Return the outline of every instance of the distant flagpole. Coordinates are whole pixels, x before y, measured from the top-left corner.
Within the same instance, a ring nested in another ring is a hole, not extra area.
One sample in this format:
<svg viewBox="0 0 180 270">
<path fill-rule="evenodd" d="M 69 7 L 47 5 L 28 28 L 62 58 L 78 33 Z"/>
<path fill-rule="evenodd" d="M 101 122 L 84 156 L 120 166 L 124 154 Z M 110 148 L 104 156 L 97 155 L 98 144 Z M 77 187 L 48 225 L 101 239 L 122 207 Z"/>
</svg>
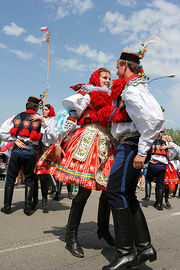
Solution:
<svg viewBox="0 0 180 270">
<path fill-rule="evenodd" d="M 47 70 L 47 81 L 45 93 L 45 104 L 47 104 L 47 97 L 49 85 L 48 83 L 49 79 L 49 53 L 50 49 L 49 42 L 51 39 L 51 35 L 47 27 L 41 27 L 41 31 L 44 31 L 45 33 L 43 37 L 43 41 L 48 43 L 48 55 Z"/>
</svg>

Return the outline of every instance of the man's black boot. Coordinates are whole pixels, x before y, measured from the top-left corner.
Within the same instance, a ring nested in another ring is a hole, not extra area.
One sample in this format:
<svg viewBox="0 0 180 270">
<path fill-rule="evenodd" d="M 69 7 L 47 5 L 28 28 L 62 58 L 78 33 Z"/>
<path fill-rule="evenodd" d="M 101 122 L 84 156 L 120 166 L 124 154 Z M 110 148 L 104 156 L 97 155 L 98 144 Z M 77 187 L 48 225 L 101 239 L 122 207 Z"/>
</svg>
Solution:
<svg viewBox="0 0 180 270">
<path fill-rule="evenodd" d="M 1 212 L 5 213 L 6 214 L 10 214 L 11 212 L 11 206 L 13 194 L 14 188 L 14 186 L 7 186 L 6 188 L 5 186 L 4 195 L 4 207 L 1 208 Z"/>
<path fill-rule="evenodd" d="M 162 204 L 163 200 L 163 189 L 157 189 L 157 204 L 155 208 L 158 210 L 163 210 Z"/>
<path fill-rule="evenodd" d="M 25 204 L 24 213 L 28 216 L 32 215 L 33 211 L 32 213 L 32 203 L 33 191 L 34 187 L 33 185 L 31 186 L 27 186 L 26 184 L 25 189 Z"/>
<path fill-rule="evenodd" d="M 37 209 L 36 208 L 38 203 L 38 177 L 36 177 L 36 179 L 34 183 L 33 195 L 32 202 L 32 207 L 31 208 L 33 211 Z"/>
<path fill-rule="evenodd" d="M 108 265 L 103 267 L 103 270 L 117 270 L 137 263 L 137 256 L 134 250 L 133 243 L 134 243 L 133 239 L 132 228 L 132 221 L 130 212 L 129 208 L 113 208 L 112 211 L 114 223 L 115 235 L 115 242 L 117 255 L 116 256 L 112 263 Z"/>
<path fill-rule="evenodd" d="M 134 230 L 134 235 L 135 243 L 137 250 L 137 261 L 138 265 L 145 262 L 149 260 L 151 262 L 156 260 L 157 258 L 157 254 L 154 248 L 151 244 L 151 240 L 148 228 L 145 217 L 140 207 L 136 207 L 131 209 L 132 218 Z"/>
<path fill-rule="evenodd" d="M 111 235 L 109 231 L 109 227 L 110 211 L 110 207 L 108 202 L 107 199 L 106 191 L 102 191 L 101 195 L 99 199 L 98 214 L 98 221 L 97 223 L 98 227 L 97 234 L 99 239 L 104 238 L 107 243 L 112 246 L 115 246 L 115 241 Z"/>
</svg>

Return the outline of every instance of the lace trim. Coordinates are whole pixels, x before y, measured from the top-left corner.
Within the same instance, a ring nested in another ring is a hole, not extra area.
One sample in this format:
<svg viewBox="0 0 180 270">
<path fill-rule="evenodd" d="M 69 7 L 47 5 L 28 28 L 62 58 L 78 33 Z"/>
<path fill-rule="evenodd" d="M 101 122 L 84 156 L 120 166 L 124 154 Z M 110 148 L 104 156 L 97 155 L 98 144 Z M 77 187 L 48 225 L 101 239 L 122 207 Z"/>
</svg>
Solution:
<svg viewBox="0 0 180 270">
<path fill-rule="evenodd" d="M 73 155 L 74 158 L 79 161 L 84 162 L 86 159 L 97 135 L 99 136 L 98 154 L 101 161 L 100 165 L 97 170 L 95 174 L 95 178 L 97 182 L 101 185 L 106 185 L 106 182 L 104 178 L 103 171 L 103 167 L 108 157 L 109 151 L 110 139 L 108 135 L 109 134 L 106 134 L 104 129 L 95 124 L 90 124 L 92 125 L 87 126 L 75 151 Z"/>
</svg>

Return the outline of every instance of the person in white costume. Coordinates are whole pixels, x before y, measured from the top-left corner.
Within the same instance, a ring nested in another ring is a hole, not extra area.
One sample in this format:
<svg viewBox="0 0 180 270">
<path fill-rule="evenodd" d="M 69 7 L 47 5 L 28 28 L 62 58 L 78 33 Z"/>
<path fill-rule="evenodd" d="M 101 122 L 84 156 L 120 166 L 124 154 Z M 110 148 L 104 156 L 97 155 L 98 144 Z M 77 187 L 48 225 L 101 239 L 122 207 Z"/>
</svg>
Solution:
<svg viewBox="0 0 180 270">
<path fill-rule="evenodd" d="M 123 52 L 117 62 L 117 74 L 119 79 L 114 81 L 111 89 L 114 94 L 113 104 L 124 111 L 124 119 L 116 123 L 112 123 L 111 133 L 119 143 L 116 149 L 116 155 L 110 173 L 107 189 L 107 195 L 110 206 L 111 204 L 114 223 L 116 249 L 117 255 L 111 264 L 103 267 L 103 270 L 110 270 L 121 269 L 126 266 L 138 265 L 147 261 L 153 261 L 157 259 L 157 255 L 155 250 L 152 245 L 148 228 L 145 218 L 135 194 L 139 176 L 142 168 L 147 161 L 151 146 L 161 129 L 162 125 L 164 121 L 161 108 L 150 92 L 149 85 L 146 80 L 138 75 L 140 68 L 139 64 L 140 60 L 138 54 Z"/>
</svg>

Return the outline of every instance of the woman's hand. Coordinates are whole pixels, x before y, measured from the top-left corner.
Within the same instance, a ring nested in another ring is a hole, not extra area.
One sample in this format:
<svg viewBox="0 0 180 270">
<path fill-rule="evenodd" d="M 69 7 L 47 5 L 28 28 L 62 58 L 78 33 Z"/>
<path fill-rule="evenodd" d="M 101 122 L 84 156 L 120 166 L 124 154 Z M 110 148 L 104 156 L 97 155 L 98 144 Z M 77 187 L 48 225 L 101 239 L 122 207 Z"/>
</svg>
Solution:
<svg viewBox="0 0 180 270">
<path fill-rule="evenodd" d="M 44 119 L 41 115 L 37 114 L 33 114 L 31 115 L 30 115 L 29 119 L 32 121 L 40 120 L 42 123 Z"/>
<path fill-rule="evenodd" d="M 55 157 L 58 163 L 60 163 L 62 158 L 65 156 L 65 152 L 64 151 L 60 145 L 55 145 Z"/>
<path fill-rule="evenodd" d="M 16 138 L 15 145 L 16 145 L 20 148 L 23 149 L 21 148 L 26 148 L 26 146 L 21 140 L 17 139 Z"/>
</svg>

